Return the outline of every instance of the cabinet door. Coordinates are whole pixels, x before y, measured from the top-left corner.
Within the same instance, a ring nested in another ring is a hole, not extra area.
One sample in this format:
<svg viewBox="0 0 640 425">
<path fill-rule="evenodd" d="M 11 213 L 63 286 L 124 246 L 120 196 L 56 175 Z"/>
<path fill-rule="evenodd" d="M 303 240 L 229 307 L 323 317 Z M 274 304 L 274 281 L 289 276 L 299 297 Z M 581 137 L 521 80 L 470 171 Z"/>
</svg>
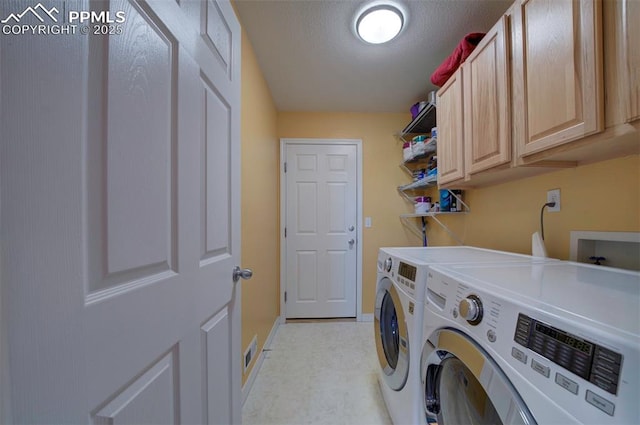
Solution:
<svg viewBox="0 0 640 425">
<path fill-rule="evenodd" d="M 511 158 L 511 135 L 508 58 L 507 41 L 508 30 L 507 25 L 507 17 L 503 16 L 499 22 L 487 33 L 480 44 L 469 57 L 463 66 L 464 84 L 464 126 L 466 146 L 465 165 L 467 173 L 471 174 L 510 162 Z"/>
<path fill-rule="evenodd" d="M 627 120 L 632 121 L 640 119 L 640 2 L 637 0 L 626 0 L 624 3 L 624 10 L 625 40 L 627 71 L 629 76 L 630 98 L 628 102 L 628 111 Z"/>
<path fill-rule="evenodd" d="M 515 117 L 515 135 L 520 156 L 536 153 L 598 132 L 603 129 L 601 16 L 601 2 L 597 0 L 517 0 L 514 11 L 513 36 L 514 114 L 521 115 Z"/>
<path fill-rule="evenodd" d="M 636 0 L 608 0 L 603 3 L 604 62 L 606 101 L 606 126 L 608 127 L 640 119 L 640 24 L 640 2 Z"/>
<path fill-rule="evenodd" d="M 438 136 L 437 147 L 438 169 L 438 183 L 442 186 L 464 179 L 464 155 L 463 146 L 464 142 L 463 121 L 463 90 L 461 69 L 458 69 L 437 93 L 437 118 Z"/>
</svg>

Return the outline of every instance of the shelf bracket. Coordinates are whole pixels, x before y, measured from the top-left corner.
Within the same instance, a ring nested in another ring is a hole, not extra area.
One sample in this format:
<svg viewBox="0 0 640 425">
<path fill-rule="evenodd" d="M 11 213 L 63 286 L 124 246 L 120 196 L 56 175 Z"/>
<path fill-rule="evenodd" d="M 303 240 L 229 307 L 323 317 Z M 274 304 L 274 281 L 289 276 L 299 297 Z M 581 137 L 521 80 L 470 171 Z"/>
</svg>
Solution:
<svg viewBox="0 0 640 425">
<path fill-rule="evenodd" d="M 463 241 L 454 233 L 443 223 L 437 218 L 434 214 L 431 218 L 439 224 L 446 232 L 446 233 L 460 245 L 463 245 Z"/>
<path fill-rule="evenodd" d="M 408 217 L 401 216 L 400 219 L 403 225 L 404 225 L 416 236 L 422 239 L 423 243 L 423 246 L 427 246 L 425 241 L 427 240 L 426 233 L 426 228 L 427 226 L 425 217 L 422 217 L 422 221 L 423 225 L 421 230 L 413 221 L 410 221 Z"/>
<path fill-rule="evenodd" d="M 401 196 L 407 201 L 412 204 L 416 203 L 415 202 L 415 198 L 413 197 L 411 197 L 403 191 L 399 189 L 398 191 Z"/>
<path fill-rule="evenodd" d="M 400 216 L 401 222 L 415 235 L 421 238 L 424 246 L 428 246 L 428 241 L 426 233 L 427 227 L 426 219 L 431 218 L 446 231 L 446 233 L 460 245 L 464 244 L 463 240 L 456 234 L 449 229 L 437 216 L 439 215 L 466 214 L 466 212 L 445 212 L 443 213 L 410 214 L 405 214 Z M 417 225 L 415 221 L 409 219 L 421 218 L 422 228 Z"/>
<path fill-rule="evenodd" d="M 455 197 L 460 204 L 464 207 L 463 212 L 467 213 L 470 212 L 470 207 L 458 196 L 451 190 L 447 189 L 449 192 L 451 196 Z"/>
</svg>

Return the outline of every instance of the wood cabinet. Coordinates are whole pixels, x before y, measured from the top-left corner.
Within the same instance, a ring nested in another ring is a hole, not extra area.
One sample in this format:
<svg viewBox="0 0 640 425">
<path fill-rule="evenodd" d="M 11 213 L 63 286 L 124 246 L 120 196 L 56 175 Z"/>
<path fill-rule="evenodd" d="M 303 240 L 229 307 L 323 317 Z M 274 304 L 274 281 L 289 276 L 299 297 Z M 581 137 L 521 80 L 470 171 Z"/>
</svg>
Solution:
<svg viewBox="0 0 640 425">
<path fill-rule="evenodd" d="M 512 34 L 513 52 L 513 90 L 514 134 L 518 155 L 522 157 L 561 145 L 601 131 L 604 127 L 602 68 L 601 2 L 597 0 L 517 0 L 513 12 Z"/>
<path fill-rule="evenodd" d="M 632 122 L 640 119 L 640 2 L 636 0 L 605 0 L 603 4 L 604 60 L 605 85 L 606 89 L 606 127 Z"/>
<path fill-rule="evenodd" d="M 510 8 L 456 73 L 438 92 L 443 111 L 438 117 L 438 161 L 440 185 L 449 188 L 479 187 L 532 176 L 555 170 L 640 153 L 640 20 L 640 0 L 517 0 Z"/>
<path fill-rule="evenodd" d="M 512 156 L 511 148 L 512 144 L 511 132 L 509 59 L 508 54 L 508 39 L 509 33 L 507 16 L 503 16 L 500 20 L 485 36 L 480 44 L 467 59 L 462 68 L 463 80 L 464 114 L 465 168 L 467 174 L 472 174 L 511 162 Z"/>
<path fill-rule="evenodd" d="M 625 8 L 623 14 L 623 18 L 625 25 L 625 56 L 623 60 L 627 65 L 628 80 L 629 88 L 628 113 L 627 117 L 628 121 L 634 121 L 640 119 L 640 3 L 636 0 L 627 0 L 624 2 Z"/>
<path fill-rule="evenodd" d="M 437 93 L 438 117 L 437 123 L 438 127 L 437 147 L 438 165 L 438 185 L 445 187 L 463 180 L 465 176 L 464 165 L 464 150 L 465 142 L 463 120 L 463 82 L 462 69 L 458 69 L 449 79 Z"/>
<path fill-rule="evenodd" d="M 509 16 L 507 13 L 485 36 L 482 41 L 465 62 L 438 92 L 438 169 L 439 173 L 438 180 L 441 187 L 464 187 L 473 174 L 503 166 L 509 167 L 512 161 L 512 143 L 509 62 Z"/>
</svg>

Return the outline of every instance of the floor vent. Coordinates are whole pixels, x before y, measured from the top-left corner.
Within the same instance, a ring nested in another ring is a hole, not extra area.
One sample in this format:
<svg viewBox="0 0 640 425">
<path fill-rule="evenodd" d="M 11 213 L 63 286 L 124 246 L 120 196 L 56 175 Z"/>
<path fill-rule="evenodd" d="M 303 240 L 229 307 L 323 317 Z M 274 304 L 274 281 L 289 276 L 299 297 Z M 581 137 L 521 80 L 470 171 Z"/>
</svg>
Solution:
<svg viewBox="0 0 640 425">
<path fill-rule="evenodd" d="M 246 374 L 249 366 L 254 358 L 257 350 L 257 335 L 254 335 L 254 336 L 250 344 L 247 348 L 244 354 L 244 374 Z"/>
</svg>

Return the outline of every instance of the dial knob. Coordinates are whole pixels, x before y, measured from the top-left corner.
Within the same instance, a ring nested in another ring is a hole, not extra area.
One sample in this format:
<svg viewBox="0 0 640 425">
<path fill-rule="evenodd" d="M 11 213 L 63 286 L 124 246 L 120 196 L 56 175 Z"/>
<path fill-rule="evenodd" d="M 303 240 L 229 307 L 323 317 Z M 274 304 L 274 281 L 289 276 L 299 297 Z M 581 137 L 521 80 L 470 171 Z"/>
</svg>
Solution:
<svg viewBox="0 0 640 425">
<path fill-rule="evenodd" d="M 392 268 L 392 260 L 391 258 L 387 258 L 384 265 L 384 270 L 388 272 L 390 272 Z"/>
<path fill-rule="evenodd" d="M 469 295 L 468 297 L 460 301 L 459 306 L 459 312 L 462 317 L 467 320 L 469 324 L 476 325 L 481 322 L 483 314 L 482 303 L 479 297 L 475 295 Z"/>
</svg>

